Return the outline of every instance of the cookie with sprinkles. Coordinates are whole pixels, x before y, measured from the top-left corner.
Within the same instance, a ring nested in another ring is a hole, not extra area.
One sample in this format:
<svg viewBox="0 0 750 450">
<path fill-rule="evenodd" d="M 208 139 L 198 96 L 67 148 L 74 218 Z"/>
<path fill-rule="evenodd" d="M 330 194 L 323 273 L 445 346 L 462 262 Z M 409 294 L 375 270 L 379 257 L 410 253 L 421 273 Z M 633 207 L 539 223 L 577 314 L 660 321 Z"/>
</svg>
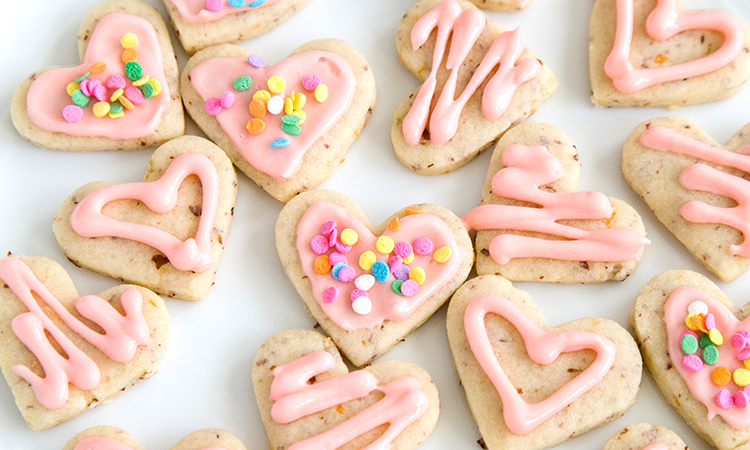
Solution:
<svg viewBox="0 0 750 450">
<path fill-rule="evenodd" d="M 199 52 L 189 60 L 182 74 L 181 89 L 187 111 L 206 134 L 227 153 L 237 167 L 276 199 L 286 202 L 299 192 L 315 188 L 329 177 L 343 161 L 347 150 L 357 137 L 371 115 L 375 102 L 375 84 L 372 72 L 364 57 L 342 40 L 322 39 L 307 43 L 298 48 L 288 57 L 272 65 L 259 54 L 228 44 L 209 48 Z M 229 95 L 234 99 L 231 104 L 224 101 Z"/>
<path fill-rule="evenodd" d="M 354 365 L 362 366 L 391 350 L 399 341 L 424 322 L 444 303 L 467 277 L 473 262 L 473 250 L 469 236 L 460 219 L 450 211 L 437 205 L 425 204 L 405 207 L 378 226 L 373 226 L 355 203 L 343 194 L 325 190 L 315 190 L 300 194 L 288 203 L 280 213 L 276 226 L 276 245 L 283 267 L 310 313 Z"/>
<path fill-rule="evenodd" d="M 225 43 L 234 43 L 253 38 L 269 32 L 301 10 L 311 0 L 163 0 L 180 41 L 189 55 L 210 46 Z"/>
<path fill-rule="evenodd" d="M 736 307 L 715 284 L 705 277 L 695 272 L 674 270 L 660 273 L 645 285 L 636 299 L 629 318 L 629 325 L 634 328 L 645 362 L 664 397 L 702 438 L 719 450 L 732 450 L 750 447 L 750 321 L 748 305 Z"/>
<path fill-rule="evenodd" d="M 397 48 L 401 61 L 423 84 L 398 106 L 392 117 L 391 138 L 395 154 L 403 165 L 421 175 L 435 175 L 449 172 L 464 165 L 493 144 L 510 128 L 525 120 L 538 109 L 557 87 L 557 81 L 548 66 L 523 44 L 521 28 L 508 31 L 490 19 L 467 0 L 420 0 L 403 15 L 397 31 Z"/>
<path fill-rule="evenodd" d="M 110 426 L 96 426 L 80 432 L 68 441 L 62 450 L 146 450 L 128 431 Z M 219 429 L 202 429 L 190 433 L 173 446 L 169 450 L 247 450 L 240 440 L 230 432 Z"/>
<path fill-rule="evenodd" d="M 178 85 L 178 69 L 166 26 L 157 11 L 150 6 L 135 0 L 113 0 L 96 6 L 84 17 L 78 33 L 78 42 L 81 64 L 74 67 L 49 68 L 38 71 L 22 82 L 14 94 L 11 107 L 12 121 L 19 133 L 34 144 L 52 149 L 74 151 L 109 150 L 134 150 L 163 143 L 184 133 L 184 117 Z"/>
<path fill-rule="evenodd" d="M 684 441 L 674 432 L 664 427 L 653 425 L 646 423 L 635 423 L 627 426 L 620 430 L 604 444 L 603 450 L 687 450 L 688 448 Z"/>
</svg>

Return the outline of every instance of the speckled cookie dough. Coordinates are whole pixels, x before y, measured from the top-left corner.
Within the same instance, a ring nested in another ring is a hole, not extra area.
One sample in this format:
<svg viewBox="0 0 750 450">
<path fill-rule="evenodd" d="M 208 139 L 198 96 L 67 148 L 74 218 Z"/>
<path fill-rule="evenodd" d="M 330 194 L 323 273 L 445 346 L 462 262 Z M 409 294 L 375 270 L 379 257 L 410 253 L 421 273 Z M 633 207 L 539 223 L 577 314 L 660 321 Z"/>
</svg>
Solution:
<svg viewBox="0 0 750 450">
<path fill-rule="evenodd" d="M 128 431 L 109 426 L 97 426 L 83 431 L 74 436 L 63 448 L 63 450 L 86 450 L 107 445 L 114 445 L 119 449 L 120 444 L 131 450 L 146 450 Z M 189 433 L 169 450 L 209 450 L 213 449 L 232 450 L 247 450 L 239 439 L 227 431 L 219 429 L 204 429 Z"/>
<path fill-rule="evenodd" d="M 620 430 L 611 438 L 605 444 L 603 450 L 689 450 L 684 441 L 675 433 L 667 428 L 646 423 L 636 423 L 628 426 Z"/>
</svg>

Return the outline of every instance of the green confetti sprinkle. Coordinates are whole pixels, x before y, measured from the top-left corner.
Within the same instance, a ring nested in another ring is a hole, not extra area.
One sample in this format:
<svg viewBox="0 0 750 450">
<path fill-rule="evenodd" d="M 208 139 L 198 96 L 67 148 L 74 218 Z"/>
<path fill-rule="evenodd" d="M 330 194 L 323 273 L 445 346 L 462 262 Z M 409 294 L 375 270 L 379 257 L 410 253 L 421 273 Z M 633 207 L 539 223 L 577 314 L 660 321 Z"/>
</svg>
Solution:
<svg viewBox="0 0 750 450">
<path fill-rule="evenodd" d="M 87 73 L 79 77 L 74 80 L 75 82 L 79 83 L 83 80 L 87 78 L 90 74 L 90 72 L 87 72 Z"/>
<path fill-rule="evenodd" d="M 286 124 L 297 125 L 301 122 L 301 117 L 295 114 L 288 114 L 290 115 L 286 115 L 282 116 L 282 123 Z"/>
<path fill-rule="evenodd" d="M 391 287 L 394 293 L 395 293 L 399 295 L 403 295 L 401 292 L 401 286 L 404 282 L 401 280 L 396 280 L 392 282 Z"/>
<path fill-rule="evenodd" d="M 281 127 L 283 132 L 289 135 L 295 136 L 300 134 L 301 130 L 299 126 L 294 124 L 282 123 Z"/>
<path fill-rule="evenodd" d="M 233 86 L 236 90 L 241 91 L 242 91 L 246 90 L 250 88 L 252 84 L 252 80 L 251 77 L 247 76 L 240 76 L 233 82 Z"/>
<path fill-rule="evenodd" d="M 125 74 L 131 81 L 135 81 L 141 78 L 143 74 L 143 69 L 141 65 L 135 61 L 131 61 L 125 64 Z"/>
<path fill-rule="evenodd" d="M 110 113 L 115 114 L 119 114 L 123 109 L 123 105 L 118 101 L 120 100 L 117 100 L 111 104 L 110 109 Z"/>
<path fill-rule="evenodd" d="M 147 82 L 140 86 L 139 87 L 141 91 L 145 98 L 150 98 L 154 96 L 155 90 L 154 86 L 150 83 Z"/>
<path fill-rule="evenodd" d="M 88 105 L 89 101 L 89 97 L 83 94 L 81 90 L 75 90 L 73 93 L 72 97 L 72 101 L 78 106 L 82 108 L 86 107 Z"/>
<path fill-rule="evenodd" d="M 719 352 L 715 345 L 709 345 L 704 348 L 702 357 L 704 361 L 707 365 L 713 365 L 717 363 L 719 356 Z"/>
<path fill-rule="evenodd" d="M 682 351 L 686 354 L 693 354 L 697 352 L 699 346 L 698 341 L 695 336 L 688 334 L 684 335 L 681 341 L 681 347 Z"/>
</svg>

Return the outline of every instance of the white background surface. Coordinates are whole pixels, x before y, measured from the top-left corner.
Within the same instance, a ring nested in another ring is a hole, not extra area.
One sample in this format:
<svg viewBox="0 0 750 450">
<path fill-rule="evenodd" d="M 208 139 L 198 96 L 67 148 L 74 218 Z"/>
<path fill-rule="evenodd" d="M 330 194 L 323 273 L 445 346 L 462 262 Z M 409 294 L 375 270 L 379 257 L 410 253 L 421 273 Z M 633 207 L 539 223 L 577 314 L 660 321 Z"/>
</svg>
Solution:
<svg viewBox="0 0 750 450">
<path fill-rule="evenodd" d="M 282 205 L 241 174 L 233 224 L 211 293 L 199 304 L 166 299 L 172 319 L 172 339 L 158 374 L 111 402 L 53 429 L 34 433 L 23 422 L 7 385 L 0 382 L 0 449 L 60 449 L 74 434 L 95 425 L 111 425 L 129 430 L 147 449 L 166 450 L 191 431 L 207 427 L 224 428 L 238 436 L 250 450 L 268 448 L 267 440 L 258 413 L 249 376 L 255 350 L 274 333 L 293 327 L 311 328 L 314 324 L 280 266 L 274 245 L 274 223 Z M 553 325 L 584 316 L 606 316 L 626 326 L 628 312 L 640 288 L 657 273 L 670 269 L 688 269 L 707 274 L 630 189 L 619 171 L 622 142 L 638 122 L 671 113 L 661 109 L 596 109 L 590 102 L 588 74 L 588 20 L 593 0 L 536 0 L 525 12 L 488 14 L 508 29 L 522 24 L 524 41 L 551 67 L 561 85 L 531 120 L 553 124 L 566 132 L 577 146 L 582 166 L 580 189 L 595 189 L 630 202 L 642 214 L 652 245 L 646 249 L 643 265 L 626 282 L 584 286 L 519 283 L 515 286 L 530 292 Z M 62 263 L 82 294 L 94 294 L 118 283 L 71 265 L 60 252 L 51 229 L 52 218 L 61 202 L 77 187 L 93 180 L 139 182 L 152 150 L 129 152 L 67 153 L 38 148 L 21 139 L 11 124 L 9 109 L 13 90 L 31 72 L 52 65 L 78 65 L 76 36 L 80 20 L 96 0 L 59 1 L 41 0 L 29 2 L 4 2 L 0 28 L 0 251 L 45 256 Z M 378 102 L 371 120 L 350 149 L 345 162 L 322 187 L 339 190 L 355 199 L 376 224 L 403 206 L 424 201 L 446 206 L 461 217 L 478 204 L 490 153 L 486 152 L 467 166 L 447 175 L 422 178 L 399 164 L 392 152 L 390 140 L 391 113 L 419 83 L 400 63 L 394 47 L 397 23 L 413 0 L 313 0 L 301 12 L 269 34 L 241 44 L 274 64 L 302 43 L 316 38 L 334 37 L 346 40 L 367 57 L 377 80 Z M 412 360 L 431 373 L 441 394 L 442 414 L 434 432 L 420 448 L 433 450 L 478 449 L 476 441 L 480 438 L 457 377 L 447 343 L 444 308 L 385 357 Z M 645 373 L 637 402 L 623 418 L 557 447 L 561 449 L 598 449 L 620 428 L 640 420 L 662 425 L 677 431 L 693 450 L 708 449 L 661 397 L 649 374 Z M 675 113 L 693 120 L 723 143 L 750 120 L 750 86 L 734 98 L 709 105 L 687 107 Z M 688 7 L 721 7 L 750 22 L 750 5 L 744 0 L 687 0 Z M 750 286 L 750 274 L 730 283 L 718 283 L 736 304 L 745 303 Z M 180 69 L 187 59 L 179 43 L 172 37 Z M 189 119 L 187 133 L 202 135 Z M 148 0 L 152 4 L 167 18 L 161 2 Z"/>
</svg>

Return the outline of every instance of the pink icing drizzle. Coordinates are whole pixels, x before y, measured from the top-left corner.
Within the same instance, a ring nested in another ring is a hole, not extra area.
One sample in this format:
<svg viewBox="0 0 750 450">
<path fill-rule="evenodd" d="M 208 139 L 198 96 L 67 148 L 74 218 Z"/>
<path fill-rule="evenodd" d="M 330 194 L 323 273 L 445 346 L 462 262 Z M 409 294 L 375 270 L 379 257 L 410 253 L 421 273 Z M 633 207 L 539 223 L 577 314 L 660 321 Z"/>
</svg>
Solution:
<svg viewBox="0 0 750 450">
<path fill-rule="evenodd" d="M 607 196 L 597 191 L 584 191 L 565 193 L 553 193 L 542 191 L 540 187 L 560 179 L 564 174 L 561 162 L 541 146 L 512 145 L 505 149 L 502 156 L 503 163 L 506 167 L 497 172 L 492 178 L 492 190 L 496 195 L 537 204 L 542 208 L 510 205 L 482 205 L 471 210 L 463 219 L 467 229 L 488 230 L 511 230 L 539 232 L 561 237 L 567 240 L 552 240 L 509 234 L 501 234 L 492 240 L 489 250 L 492 257 L 498 264 L 505 264 L 513 258 L 540 257 L 562 260 L 597 261 L 623 261 L 635 258 L 639 250 L 649 243 L 648 239 L 630 229 L 618 228 L 589 231 L 558 223 L 561 220 L 597 220 L 610 219 L 613 213 L 611 204 Z"/>
<path fill-rule="evenodd" d="M 417 294 L 410 297 L 395 295 L 391 288 L 391 282 L 377 283 L 367 293 L 372 300 L 372 311 L 366 315 L 360 315 L 354 312 L 349 301 L 340 301 L 349 298 L 355 284 L 334 280 L 330 274 L 320 275 L 314 271 L 314 261 L 317 256 L 310 248 L 310 240 L 319 233 L 322 224 L 333 219 L 340 229 L 353 228 L 360 238 L 349 253 L 349 266 L 354 268 L 357 276 L 367 273 L 357 263 L 360 254 L 368 250 L 374 251 L 380 261 L 387 261 L 388 257 L 375 251 L 376 238 L 368 228 L 343 207 L 324 201 L 318 201 L 311 205 L 304 214 L 297 227 L 297 246 L 303 271 L 311 282 L 313 294 L 326 315 L 338 326 L 348 331 L 378 326 L 385 320 L 400 322 L 405 320 L 432 295 L 455 275 L 465 254 L 463 248 L 457 243 L 450 227 L 438 217 L 427 213 L 409 215 L 399 219 L 401 224 L 398 231 L 386 231 L 382 236 L 390 236 L 394 242 L 412 242 L 419 237 L 428 237 L 436 249 L 447 245 L 451 250 L 452 256 L 447 262 L 439 264 L 429 255 L 416 255 L 411 267 L 418 266 L 423 268 L 426 274 L 426 281 L 420 286 Z M 330 286 L 338 287 L 340 293 L 338 302 L 330 303 L 323 302 L 323 292 Z"/>
<path fill-rule="evenodd" d="M 675 0 L 659 0 L 655 9 L 650 13 L 646 22 L 646 30 L 650 37 L 658 41 L 664 41 L 683 31 L 697 29 L 705 29 L 720 32 L 724 37 L 724 42 L 718 50 L 705 57 L 692 61 L 665 67 L 646 69 L 635 69 L 630 60 L 630 48 L 633 36 L 634 12 L 634 0 L 617 0 L 617 25 L 614 46 L 605 64 L 605 72 L 613 81 L 614 86 L 622 92 L 633 93 L 654 85 L 707 74 L 729 64 L 742 51 L 744 38 L 742 23 L 734 17 L 724 12 L 708 10 L 693 12 L 680 11 Z"/>
<path fill-rule="evenodd" d="M 482 114 L 489 120 L 498 120 L 507 108 L 513 95 L 521 84 L 538 76 L 541 72 L 541 63 L 535 59 L 526 59 L 518 63 L 524 49 L 520 29 L 500 34 L 492 44 L 461 95 L 455 100 L 459 69 L 484 29 L 486 18 L 476 7 L 463 10 L 455 0 L 444 0 L 420 18 L 412 29 L 411 36 L 412 47 L 415 51 L 428 40 L 433 30 L 437 27 L 437 38 L 434 50 L 431 72 L 423 84 L 403 122 L 403 131 L 406 142 L 411 145 L 417 145 L 422 137 L 429 118 L 430 139 L 433 145 L 439 146 L 450 140 L 456 134 L 460 114 L 466 104 L 492 70 L 499 64 L 497 71 L 487 84 L 482 95 Z M 445 64 L 450 74 L 431 114 L 430 107 L 437 85 L 437 73 L 441 65 L 449 37 L 452 44 Z"/>
<path fill-rule="evenodd" d="M 245 159 L 258 170 L 278 179 L 288 179 L 298 171 L 308 148 L 329 131 L 350 107 L 356 88 L 356 79 L 349 64 L 339 55 L 323 51 L 312 51 L 291 56 L 271 67 L 255 68 L 244 60 L 231 58 L 214 58 L 203 61 L 190 71 L 191 84 L 204 101 L 214 97 L 220 97 L 225 91 L 233 91 L 236 98 L 234 107 L 226 109 L 214 117 Z M 289 136 L 281 130 L 281 118 L 283 114 L 275 115 L 268 113 L 261 119 L 266 123 L 265 131 L 259 135 L 251 135 L 246 128 L 246 124 L 253 117 L 248 108 L 254 93 L 262 89 L 267 89 L 267 80 L 274 75 L 282 77 L 285 81 L 286 91 L 277 95 L 286 96 L 292 91 L 305 93 L 307 100 L 304 109 L 306 116 L 305 122 L 300 125 L 302 132 L 296 136 Z M 312 93 L 304 89 L 302 81 L 307 74 L 317 74 L 330 91 L 326 102 L 320 103 L 314 99 Z M 240 76 L 251 76 L 252 87 L 244 91 L 234 91 L 233 80 Z M 278 148 L 270 148 L 270 143 L 281 138 L 290 139 L 290 145 Z"/>
<path fill-rule="evenodd" d="M 735 369 L 743 367 L 742 361 L 737 360 L 735 351 L 727 342 L 719 348 L 719 358 L 715 366 L 708 366 L 697 372 L 686 371 L 682 366 L 681 334 L 686 330 L 685 319 L 688 313 L 688 305 L 694 301 L 701 301 L 707 304 L 710 312 L 716 317 L 716 326 L 724 336 L 731 336 L 739 331 L 750 328 L 750 318 L 740 321 L 720 302 L 699 289 L 688 286 L 682 286 L 674 290 L 664 306 L 664 319 L 666 324 L 669 354 L 674 368 L 685 381 L 693 396 L 707 408 L 708 412 L 707 420 L 711 420 L 717 415 L 721 416 L 728 425 L 737 430 L 741 430 L 750 426 L 750 408 L 743 409 L 736 407 L 728 409 L 723 409 L 716 403 L 715 398 L 721 389 L 732 387 L 739 390 L 736 385 L 729 385 L 722 387 L 717 387 L 710 378 L 714 367 L 723 366 L 733 373 Z"/>
<path fill-rule="evenodd" d="M 388 424 L 386 431 L 377 439 L 361 450 L 385 450 L 390 448 L 392 440 L 408 426 L 420 418 L 429 407 L 429 400 L 417 379 L 409 376 L 402 377 L 380 387 L 375 376 L 364 370 L 348 373 L 327 381 L 308 385 L 311 378 L 329 371 L 335 366 L 334 358 L 326 351 L 320 350 L 274 369 L 274 379 L 271 386 L 271 399 L 275 401 L 271 412 L 273 420 L 279 423 L 287 423 L 341 404 L 364 397 L 376 390 L 384 393 L 384 398 L 352 418 L 317 436 L 295 443 L 288 450 L 333 450 L 383 424 Z"/>
<path fill-rule="evenodd" d="M 215 166 L 206 156 L 198 153 L 185 153 L 174 160 L 159 181 L 109 185 L 99 188 L 82 199 L 71 214 L 70 222 L 75 232 L 84 237 L 116 236 L 144 243 L 153 247 L 165 254 L 174 267 L 179 270 L 200 272 L 210 269 L 213 263 L 213 255 L 211 249 L 211 233 L 218 203 L 218 176 Z M 199 226 L 195 237 L 181 241 L 169 233 L 153 227 L 111 219 L 102 214 L 102 210 L 109 202 L 125 199 L 135 199 L 141 201 L 155 213 L 165 213 L 171 211 L 176 205 L 180 185 L 188 175 L 198 175 L 202 185 L 203 199 Z"/>
<path fill-rule="evenodd" d="M 206 9 L 206 0 L 171 0 L 186 23 L 205 23 L 218 20 L 228 15 L 243 12 L 255 10 L 259 8 L 273 4 L 280 0 L 266 0 L 264 4 L 252 8 L 245 6 L 240 8 L 228 5 L 225 0 L 223 8 L 218 11 L 213 12 Z M 245 0 L 246 5 L 254 1 L 252 0 Z"/>
<path fill-rule="evenodd" d="M 689 201 L 680 207 L 680 213 L 687 220 L 694 223 L 718 223 L 734 228 L 743 233 L 745 238 L 740 245 L 730 245 L 730 254 L 750 258 L 750 242 L 746 239 L 750 234 L 750 182 L 744 179 L 703 164 L 692 164 L 683 170 L 680 176 L 681 183 L 687 189 L 704 191 L 728 197 L 737 202 L 737 206 L 727 208 L 719 207 L 698 201 Z M 669 128 L 656 126 L 649 128 L 641 134 L 640 141 L 642 145 L 656 150 L 665 151 L 691 156 L 715 164 L 734 168 L 750 174 L 750 145 L 741 146 L 734 152 L 704 144 Z"/>
<path fill-rule="evenodd" d="M 666 445 L 659 443 L 653 443 L 643 448 L 642 450 L 668 450 L 668 448 Z"/>
<path fill-rule="evenodd" d="M 113 13 L 102 18 L 98 23 L 90 39 L 83 62 L 80 66 L 52 69 L 38 76 L 30 86 L 26 101 L 29 118 L 35 124 L 41 128 L 51 132 L 58 132 L 78 136 L 101 136 L 113 139 L 134 139 L 154 134 L 163 113 L 167 110 L 171 96 L 165 76 L 158 37 L 152 24 L 142 17 L 121 13 Z M 69 123 L 63 117 L 61 112 L 66 105 L 73 104 L 66 92 L 66 86 L 75 79 L 86 73 L 93 64 L 99 61 L 105 62 L 108 66 L 102 73 L 88 77 L 104 81 L 111 75 L 123 75 L 124 65 L 120 58 L 122 51 L 120 40 L 123 35 L 129 32 L 136 34 L 140 43 L 135 48 L 138 52 L 138 62 L 143 68 L 143 73 L 159 81 L 162 89 L 159 95 L 148 99 L 131 111 L 126 111 L 123 117 L 115 119 L 107 117 L 97 118 L 92 111 L 93 99 L 84 110 L 82 119 L 75 123 Z"/>
<path fill-rule="evenodd" d="M 73 450 L 132 450 L 130 447 L 118 441 L 104 437 L 92 436 L 81 440 L 76 445 Z M 213 446 L 213 447 L 199 449 L 202 450 L 226 450 L 225 448 Z"/>
<path fill-rule="evenodd" d="M 51 308 L 69 328 L 117 362 L 126 363 L 132 359 L 138 345 L 148 345 L 151 341 L 147 324 L 142 313 L 142 297 L 137 289 L 128 289 L 121 294 L 121 301 L 125 316 L 121 314 L 102 298 L 92 295 L 80 297 L 75 303 L 76 310 L 84 317 L 95 323 L 103 329 L 103 334 L 92 330 L 69 312 L 34 275 L 27 265 L 17 258 L 8 257 L 0 260 L 0 278 L 26 306 L 30 311 L 18 315 L 11 322 L 13 331 L 19 339 L 37 358 L 45 374 L 44 379 L 22 364 L 13 366 L 11 370 L 30 384 L 39 402 L 46 408 L 55 409 L 64 405 L 69 395 L 68 382 L 83 390 L 93 390 L 100 382 L 99 369 L 93 360 L 78 348 L 44 313 L 35 299 L 34 293 Z M 45 330 L 51 335 L 68 357 L 64 358 L 54 349 L 45 334 Z"/>
<path fill-rule="evenodd" d="M 570 404 L 593 387 L 603 379 L 615 361 L 615 345 L 609 339 L 596 334 L 580 331 L 572 331 L 549 333 L 542 330 L 509 300 L 493 294 L 482 294 L 473 298 L 467 306 L 464 316 L 464 323 L 469 344 L 476 359 L 495 387 L 502 401 L 503 412 L 506 425 L 511 432 L 517 435 L 527 435 L 543 422 Z M 525 343 L 530 358 L 538 364 L 547 365 L 555 361 L 561 353 L 589 349 L 597 352 L 597 357 L 591 365 L 545 400 L 532 404 L 525 403 L 505 374 L 496 357 L 488 337 L 485 322 L 485 316 L 490 313 L 497 314 L 510 322 L 520 333 Z"/>
</svg>

